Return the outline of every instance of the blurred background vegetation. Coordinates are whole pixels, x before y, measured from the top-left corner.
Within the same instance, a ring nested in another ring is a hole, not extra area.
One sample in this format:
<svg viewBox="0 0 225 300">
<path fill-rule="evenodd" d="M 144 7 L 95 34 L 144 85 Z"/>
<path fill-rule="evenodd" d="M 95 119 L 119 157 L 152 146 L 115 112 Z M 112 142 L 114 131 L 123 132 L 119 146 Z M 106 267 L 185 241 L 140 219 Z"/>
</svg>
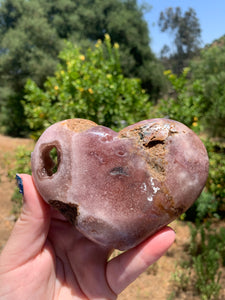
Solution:
<svg viewBox="0 0 225 300">
<path fill-rule="evenodd" d="M 192 222 L 190 227 L 192 239 L 189 251 L 192 258 L 187 264 L 196 271 L 196 284 L 202 299 L 217 299 L 220 290 L 219 277 L 219 267 L 225 265 L 225 235 L 224 228 L 220 228 L 216 231 L 211 228 L 225 217 L 225 52 L 225 35 L 204 48 L 200 48 L 201 30 L 196 12 L 191 8 L 183 13 L 180 7 L 166 9 L 160 15 L 158 24 L 162 32 L 173 31 L 175 50 L 172 54 L 166 44 L 162 50 L 160 58 L 156 57 L 150 47 L 150 35 L 147 24 L 143 17 L 145 8 L 138 6 L 136 0 L 56 0 L 0 0 L 0 132 L 7 135 L 37 139 L 48 126 L 58 121 L 69 118 L 86 118 L 116 130 L 140 120 L 159 117 L 175 119 L 187 125 L 201 137 L 208 151 L 210 162 L 209 177 L 204 191 L 192 207 L 182 216 L 182 220 Z M 30 152 L 20 148 L 17 153 L 16 172 L 30 172 Z M 17 205 L 22 199 L 16 194 L 13 200 Z M 9 175 L 14 176 L 16 170 L 11 170 Z"/>
</svg>

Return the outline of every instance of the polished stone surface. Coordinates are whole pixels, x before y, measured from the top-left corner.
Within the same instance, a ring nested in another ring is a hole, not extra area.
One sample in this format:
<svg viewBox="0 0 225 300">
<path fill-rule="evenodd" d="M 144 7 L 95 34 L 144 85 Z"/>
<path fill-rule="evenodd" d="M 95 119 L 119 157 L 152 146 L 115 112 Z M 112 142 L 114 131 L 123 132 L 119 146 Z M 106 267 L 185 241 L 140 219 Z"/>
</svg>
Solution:
<svg viewBox="0 0 225 300">
<path fill-rule="evenodd" d="M 81 119 L 72 119 L 63 121 L 50 126 L 39 139 L 32 155 L 32 169 L 35 185 L 45 201 L 57 209 L 88 238 L 104 246 L 124 250 L 133 247 L 173 220 L 189 208 L 200 194 L 205 184 L 208 174 L 208 156 L 203 144 L 196 134 L 184 125 L 176 121 L 165 119 L 155 119 L 142 121 L 128 127 L 117 133 L 108 128 L 96 124 L 90 121 Z M 54 163 L 50 153 L 53 148 L 57 148 L 57 165 L 54 169 Z"/>
</svg>

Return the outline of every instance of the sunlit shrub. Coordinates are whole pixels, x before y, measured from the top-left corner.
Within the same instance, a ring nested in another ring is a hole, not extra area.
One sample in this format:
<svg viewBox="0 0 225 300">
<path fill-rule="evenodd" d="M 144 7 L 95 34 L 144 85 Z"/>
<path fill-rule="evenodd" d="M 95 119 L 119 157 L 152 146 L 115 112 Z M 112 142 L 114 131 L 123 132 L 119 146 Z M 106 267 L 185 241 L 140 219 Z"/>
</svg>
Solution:
<svg viewBox="0 0 225 300">
<path fill-rule="evenodd" d="M 64 50 L 60 54 L 61 63 L 58 67 L 54 77 L 48 78 L 44 85 L 44 89 L 39 88 L 34 81 L 29 80 L 26 85 L 26 95 L 23 104 L 28 124 L 33 132 L 33 136 L 36 138 L 50 125 L 61 120 L 71 118 L 82 118 L 89 119 L 99 124 L 115 129 L 119 129 L 127 124 L 131 124 L 147 117 L 150 107 L 150 103 L 147 95 L 141 87 L 141 83 L 138 79 L 130 78 L 125 78 L 121 71 L 119 56 L 119 44 L 112 45 L 110 39 L 109 35 L 105 35 L 105 42 L 98 41 L 95 46 L 95 49 L 90 49 L 85 53 L 81 53 L 80 49 L 69 43 Z"/>
</svg>

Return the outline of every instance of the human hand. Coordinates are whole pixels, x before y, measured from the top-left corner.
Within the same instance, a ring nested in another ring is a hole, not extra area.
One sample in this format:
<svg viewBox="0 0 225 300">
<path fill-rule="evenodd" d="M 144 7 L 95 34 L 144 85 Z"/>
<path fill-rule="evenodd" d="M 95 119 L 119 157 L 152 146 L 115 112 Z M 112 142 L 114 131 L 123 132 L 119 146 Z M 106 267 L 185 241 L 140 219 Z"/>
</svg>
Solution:
<svg viewBox="0 0 225 300">
<path fill-rule="evenodd" d="M 21 299 L 26 300 L 81 299 L 116 299 L 118 294 L 121 292 L 144 271 L 164 254 L 174 241 L 175 237 L 174 231 L 168 227 L 166 227 L 136 247 L 127 251 L 112 259 L 108 260 L 113 249 L 106 249 L 92 242 L 86 238 L 71 225 L 58 213 L 52 209 L 42 199 L 35 188 L 33 182 L 32 177 L 25 174 L 21 176 L 24 188 L 24 202 L 21 214 L 15 225 L 10 237 L 0 257 L 0 299 L 8 300 Z"/>
</svg>

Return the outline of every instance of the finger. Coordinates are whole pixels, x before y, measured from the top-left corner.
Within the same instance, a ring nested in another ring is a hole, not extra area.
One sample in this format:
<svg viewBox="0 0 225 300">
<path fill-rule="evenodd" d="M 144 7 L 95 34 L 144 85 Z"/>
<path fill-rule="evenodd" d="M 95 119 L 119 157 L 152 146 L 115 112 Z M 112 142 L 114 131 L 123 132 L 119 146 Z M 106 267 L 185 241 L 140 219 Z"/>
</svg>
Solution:
<svg viewBox="0 0 225 300">
<path fill-rule="evenodd" d="M 11 266 L 20 265 L 24 263 L 30 259 L 34 257 L 40 252 L 43 247 L 45 243 L 49 228 L 50 220 L 50 210 L 47 204 L 43 200 L 38 193 L 33 183 L 32 176 L 24 174 L 20 175 L 23 185 L 24 197 L 24 201 L 21 213 L 15 225 L 8 241 L 3 251 L 2 256 L 2 260 L 5 265 Z"/>
<path fill-rule="evenodd" d="M 120 255 L 109 261 L 106 272 L 108 282 L 111 288 L 117 295 L 120 293 L 132 282 L 143 272 L 152 264 L 160 258 L 168 249 L 173 243 L 175 238 L 175 233 L 170 227 L 166 227 L 136 247 Z"/>
</svg>

